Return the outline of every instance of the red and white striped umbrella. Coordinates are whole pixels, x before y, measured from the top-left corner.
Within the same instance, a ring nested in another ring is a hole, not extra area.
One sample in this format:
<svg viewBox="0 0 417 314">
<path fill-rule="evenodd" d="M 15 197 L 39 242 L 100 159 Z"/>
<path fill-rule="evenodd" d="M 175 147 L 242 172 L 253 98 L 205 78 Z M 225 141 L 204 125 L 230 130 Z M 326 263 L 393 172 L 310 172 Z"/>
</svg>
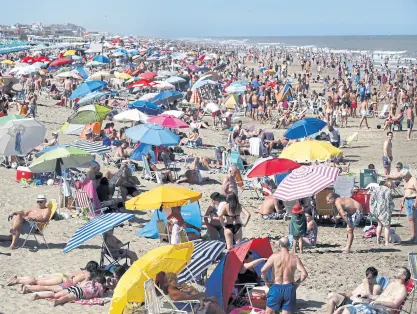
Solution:
<svg viewBox="0 0 417 314">
<path fill-rule="evenodd" d="M 292 171 L 279 185 L 274 194 L 274 198 L 276 198 L 285 201 L 290 201 L 312 196 L 334 183 L 339 173 L 339 169 L 334 167 L 322 166 L 303 166 Z"/>
</svg>

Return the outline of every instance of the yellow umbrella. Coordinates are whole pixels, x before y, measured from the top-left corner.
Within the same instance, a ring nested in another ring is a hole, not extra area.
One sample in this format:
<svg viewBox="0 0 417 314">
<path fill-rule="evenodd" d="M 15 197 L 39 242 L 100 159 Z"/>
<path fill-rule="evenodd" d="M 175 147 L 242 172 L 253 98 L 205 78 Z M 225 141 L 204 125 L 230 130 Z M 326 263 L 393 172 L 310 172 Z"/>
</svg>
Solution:
<svg viewBox="0 0 417 314">
<path fill-rule="evenodd" d="M 184 269 L 187 264 L 189 264 L 194 247 L 192 242 L 188 242 L 180 244 L 164 246 L 151 250 L 135 262 L 122 277 L 115 288 L 109 312 L 109 314 L 122 314 L 124 307 L 130 302 L 140 303 L 144 301 L 144 281 L 151 279 L 155 280 L 157 274 L 162 271 L 166 273 L 172 272 L 177 274 Z"/>
<path fill-rule="evenodd" d="M 303 163 L 304 162 L 320 161 L 324 161 L 329 160 L 342 155 L 343 151 L 335 147 L 328 142 L 313 140 L 307 140 L 305 141 L 299 142 L 292 144 L 288 147 L 281 153 L 280 158 L 284 158 Z"/>
<path fill-rule="evenodd" d="M 182 188 L 167 186 L 160 186 L 156 188 L 141 194 L 131 199 L 125 203 L 125 208 L 132 210 L 136 209 L 141 210 L 151 210 L 158 209 L 162 206 L 166 208 L 181 206 L 185 205 L 189 202 L 194 202 L 200 199 L 203 195 L 199 192 L 189 190 Z"/>
<path fill-rule="evenodd" d="M 64 54 L 64 56 L 71 56 L 75 54 L 76 52 L 76 50 L 67 50 Z"/>
<path fill-rule="evenodd" d="M 132 76 L 126 73 L 115 73 L 115 77 L 121 79 L 125 79 L 125 80 L 133 78 L 132 77 Z"/>
<path fill-rule="evenodd" d="M 234 94 L 230 94 L 226 100 L 225 100 L 224 104 L 227 109 L 236 109 L 236 106 L 237 108 L 239 103 L 238 96 Z"/>
<path fill-rule="evenodd" d="M 16 63 L 11 60 L 4 60 L 0 62 L 2 63 L 0 64 L 13 65 Z"/>
</svg>

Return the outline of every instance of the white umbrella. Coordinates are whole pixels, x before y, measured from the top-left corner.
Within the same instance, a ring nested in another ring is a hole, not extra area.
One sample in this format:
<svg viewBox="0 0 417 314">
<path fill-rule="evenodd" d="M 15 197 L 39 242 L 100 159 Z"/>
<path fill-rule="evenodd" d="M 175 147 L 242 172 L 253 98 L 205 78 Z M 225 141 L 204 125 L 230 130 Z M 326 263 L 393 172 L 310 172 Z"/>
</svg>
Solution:
<svg viewBox="0 0 417 314">
<path fill-rule="evenodd" d="M 184 112 L 177 110 L 167 110 L 169 111 L 164 111 L 165 116 L 166 115 L 170 115 L 180 119 L 181 118 L 184 116 Z"/>
<path fill-rule="evenodd" d="M 67 72 L 62 72 L 55 76 L 57 78 L 65 79 L 67 77 L 71 77 L 79 80 L 83 80 L 83 78 L 79 73 L 72 71 L 65 71 Z"/>
<path fill-rule="evenodd" d="M 149 93 L 147 94 L 146 94 L 140 97 L 139 100 L 149 101 L 153 99 L 155 96 L 159 94 L 160 93 Z"/>
<path fill-rule="evenodd" d="M 209 103 L 206 105 L 206 109 L 212 111 L 210 112 L 215 112 L 220 110 L 219 106 L 217 104 L 213 103 Z"/>
<path fill-rule="evenodd" d="M 101 66 L 105 66 L 107 64 L 96 61 L 91 61 L 87 63 L 86 62 L 85 67 L 88 67 Z"/>
<path fill-rule="evenodd" d="M 113 119 L 117 121 L 139 121 L 145 123 L 149 117 L 150 116 L 148 116 L 142 112 L 136 109 L 131 109 L 122 112 L 114 116 Z"/>
<path fill-rule="evenodd" d="M 45 137 L 46 129 L 44 125 L 32 118 L 20 119 L 11 120 L 4 124 L 0 128 L 0 154 L 6 156 L 23 155 L 28 153 L 34 148 L 42 143 Z"/>
<path fill-rule="evenodd" d="M 110 79 L 108 78 L 114 77 L 114 75 L 109 73 L 110 72 L 103 71 L 99 71 L 90 75 L 89 79 L 96 80 L 101 80 L 101 78 Z"/>
<path fill-rule="evenodd" d="M 155 87 L 159 89 L 175 89 L 175 86 L 172 84 L 166 81 L 154 81 L 154 83 L 156 83 Z"/>
<path fill-rule="evenodd" d="M 171 83 L 172 84 L 176 84 L 181 83 L 186 81 L 186 80 L 180 77 L 176 76 L 172 76 L 165 80 L 165 82 Z"/>
</svg>

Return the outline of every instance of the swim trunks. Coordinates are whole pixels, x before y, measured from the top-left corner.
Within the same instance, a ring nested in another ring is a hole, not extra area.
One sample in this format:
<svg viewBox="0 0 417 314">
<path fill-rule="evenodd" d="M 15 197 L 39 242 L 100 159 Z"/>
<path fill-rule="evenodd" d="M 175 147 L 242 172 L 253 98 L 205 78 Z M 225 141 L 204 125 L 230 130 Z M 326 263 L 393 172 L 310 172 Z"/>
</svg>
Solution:
<svg viewBox="0 0 417 314">
<path fill-rule="evenodd" d="M 371 306 L 368 304 L 361 304 L 353 306 L 348 306 L 347 309 L 348 310 L 350 314 L 387 314 L 390 312 L 388 312 L 384 309 L 380 308 L 376 308 Z"/>
<path fill-rule="evenodd" d="M 271 286 L 267 295 L 267 307 L 275 311 L 284 310 L 290 312 L 294 312 L 296 303 L 296 286 L 292 283 L 290 284 L 274 284 Z"/>
<path fill-rule="evenodd" d="M 416 198 L 414 197 L 405 197 L 404 204 L 404 206 L 407 217 L 411 217 L 415 219 L 417 218 L 417 208 L 414 207 L 414 202 L 415 204 Z"/>
<path fill-rule="evenodd" d="M 382 158 L 383 163 L 383 167 L 386 168 L 390 168 L 391 164 L 391 160 L 388 157 L 384 156 Z"/>
<path fill-rule="evenodd" d="M 363 217 L 363 212 L 359 211 L 358 211 L 353 214 L 354 215 L 347 216 L 348 219 L 353 226 L 356 227 L 359 225 Z"/>
</svg>

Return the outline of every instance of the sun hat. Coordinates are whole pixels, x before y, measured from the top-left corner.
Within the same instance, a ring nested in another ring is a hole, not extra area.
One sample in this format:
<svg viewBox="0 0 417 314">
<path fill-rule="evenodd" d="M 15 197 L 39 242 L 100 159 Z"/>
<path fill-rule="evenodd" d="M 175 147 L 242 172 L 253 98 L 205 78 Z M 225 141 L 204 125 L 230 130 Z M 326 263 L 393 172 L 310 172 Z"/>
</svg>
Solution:
<svg viewBox="0 0 417 314">
<path fill-rule="evenodd" d="M 296 215 L 296 214 L 300 214 L 304 212 L 304 208 L 299 204 L 295 204 L 292 208 L 292 213 Z"/>
<path fill-rule="evenodd" d="M 43 194 L 39 194 L 37 197 L 37 201 L 46 201 L 47 200 L 45 195 Z"/>
</svg>

